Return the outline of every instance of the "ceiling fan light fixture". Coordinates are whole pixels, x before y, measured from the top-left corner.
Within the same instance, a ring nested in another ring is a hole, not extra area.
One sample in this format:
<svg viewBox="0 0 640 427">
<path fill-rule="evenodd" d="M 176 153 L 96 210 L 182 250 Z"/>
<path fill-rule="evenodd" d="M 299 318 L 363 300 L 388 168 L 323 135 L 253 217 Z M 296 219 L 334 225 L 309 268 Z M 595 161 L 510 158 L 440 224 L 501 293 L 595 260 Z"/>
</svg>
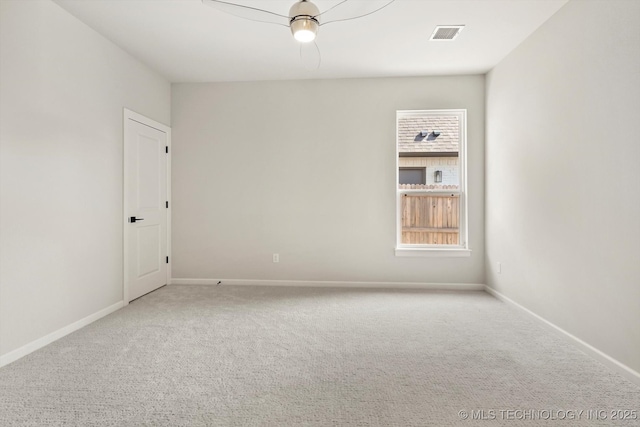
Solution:
<svg viewBox="0 0 640 427">
<path fill-rule="evenodd" d="M 316 37 L 317 31 L 319 26 L 317 21 L 314 18 L 298 17 L 291 21 L 290 26 L 293 35 L 296 40 L 300 42 L 305 43 L 313 41 Z"/>
<path fill-rule="evenodd" d="M 313 41 L 315 39 L 319 26 L 319 22 L 317 18 L 320 12 L 316 5 L 309 1 L 305 0 L 294 3 L 289 12 L 291 30 L 294 37 L 297 41 L 305 43 Z"/>
</svg>

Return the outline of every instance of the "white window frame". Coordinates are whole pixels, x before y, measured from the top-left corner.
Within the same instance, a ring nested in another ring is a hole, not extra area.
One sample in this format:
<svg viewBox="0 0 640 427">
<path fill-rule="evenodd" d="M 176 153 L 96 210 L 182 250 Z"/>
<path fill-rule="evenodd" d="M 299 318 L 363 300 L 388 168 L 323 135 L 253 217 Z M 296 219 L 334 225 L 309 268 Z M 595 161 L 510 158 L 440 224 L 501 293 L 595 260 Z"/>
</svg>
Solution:
<svg viewBox="0 0 640 427">
<path fill-rule="evenodd" d="M 396 110 L 396 142 L 395 155 L 396 161 L 394 186 L 396 195 L 396 243 L 395 256 L 424 257 L 436 256 L 441 257 L 467 257 L 472 254 L 469 246 L 468 229 L 467 168 L 467 128 L 466 123 L 467 109 L 449 109 L 445 110 Z M 445 115 L 456 115 L 459 119 L 459 132 L 460 136 L 458 158 L 460 184 L 458 191 L 410 190 L 402 190 L 398 188 L 399 176 L 398 123 L 400 118 L 426 115 L 440 116 Z M 443 245 L 405 244 L 401 243 L 402 233 L 402 224 L 401 199 L 404 194 L 415 194 L 417 193 L 441 195 L 459 194 L 459 221 L 460 225 L 459 232 L 459 245 Z"/>
</svg>

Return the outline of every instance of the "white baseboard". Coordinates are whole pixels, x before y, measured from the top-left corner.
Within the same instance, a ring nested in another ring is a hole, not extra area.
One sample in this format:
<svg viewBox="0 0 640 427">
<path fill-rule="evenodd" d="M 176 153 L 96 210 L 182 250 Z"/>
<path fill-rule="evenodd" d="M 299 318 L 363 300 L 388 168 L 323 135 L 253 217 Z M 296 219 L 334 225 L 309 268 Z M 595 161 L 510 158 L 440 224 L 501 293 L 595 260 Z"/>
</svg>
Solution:
<svg viewBox="0 0 640 427">
<path fill-rule="evenodd" d="M 118 310 L 124 306 L 123 301 L 114 304 L 88 316 L 62 328 L 23 346 L 4 355 L 0 356 L 0 367 L 4 366 L 17 360 L 69 334 L 78 330 L 87 325 Z"/>
<path fill-rule="evenodd" d="M 485 291 L 502 301 L 514 306 L 530 315 L 547 326 L 559 332 L 569 341 L 573 344 L 577 344 L 580 349 L 609 368 L 617 372 L 632 382 L 640 386 L 640 374 L 636 371 L 596 348 L 556 325 L 495 290 L 489 286 L 485 286 Z"/>
<path fill-rule="evenodd" d="M 305 287 L 359 288 L 378 288 L 401 289 L 453 290 L 458 291 L 483 291 L 485 288 L 484 284 L 454 283 L 431 283 L 409 282 L 366 282 L 344 281 L 314 281 L 292 280 L 266 280 L 244 279 L 202 279 L 174 278 L 170 281 L 172 285 L 217 285 L 220 281 L 222 285 L 241 285 L 264 286 L 282 286 Z"/>
</svg>

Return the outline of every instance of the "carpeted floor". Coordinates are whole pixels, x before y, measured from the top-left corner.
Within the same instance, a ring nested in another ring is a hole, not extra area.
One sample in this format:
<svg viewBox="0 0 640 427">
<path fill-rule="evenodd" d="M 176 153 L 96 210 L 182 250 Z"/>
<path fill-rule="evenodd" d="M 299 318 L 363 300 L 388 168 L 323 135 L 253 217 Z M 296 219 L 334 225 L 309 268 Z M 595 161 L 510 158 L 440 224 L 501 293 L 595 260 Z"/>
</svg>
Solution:
<svg viewBox="0 0 640 427">
<path fill-rule="evenodd" d="M 143 297 L 124 308 L 0 370 L 0 426 L 293 426 L 516 426 L 520 425 L 577 426 L 640 426 L 640 388 L 599 364 L 529 317 L 482 292 L 442 292 L 407 290 L 346 289 L 276 287 L 169 286 Z M 619 411 L 637 411 L 626 421 L 611 420 Z"/>
</svg>

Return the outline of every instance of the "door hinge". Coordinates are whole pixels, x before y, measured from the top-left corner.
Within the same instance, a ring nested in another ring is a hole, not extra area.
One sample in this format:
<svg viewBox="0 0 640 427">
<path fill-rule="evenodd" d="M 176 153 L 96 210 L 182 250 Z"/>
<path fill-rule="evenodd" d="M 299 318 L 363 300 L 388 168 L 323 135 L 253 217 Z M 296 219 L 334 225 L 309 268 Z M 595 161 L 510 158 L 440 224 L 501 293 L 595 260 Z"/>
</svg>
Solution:
<svg viewBox="0 0 640 427">
<path fill-rule="evenodd" d="M 166 208 L 169 208 L 169 203 L 170 202 L 166 201 Z"/>
<path fill-rule="evenodd" d="M 167 265 L 169 262 L 169 258 L 167 255 L 166 260 Z"/>
<path fill-rule="evenodd" d="M 167 146 L 165 146 L 165 152 L 168 153 L 169 153 L 169 147 Z"/>
</svg>

